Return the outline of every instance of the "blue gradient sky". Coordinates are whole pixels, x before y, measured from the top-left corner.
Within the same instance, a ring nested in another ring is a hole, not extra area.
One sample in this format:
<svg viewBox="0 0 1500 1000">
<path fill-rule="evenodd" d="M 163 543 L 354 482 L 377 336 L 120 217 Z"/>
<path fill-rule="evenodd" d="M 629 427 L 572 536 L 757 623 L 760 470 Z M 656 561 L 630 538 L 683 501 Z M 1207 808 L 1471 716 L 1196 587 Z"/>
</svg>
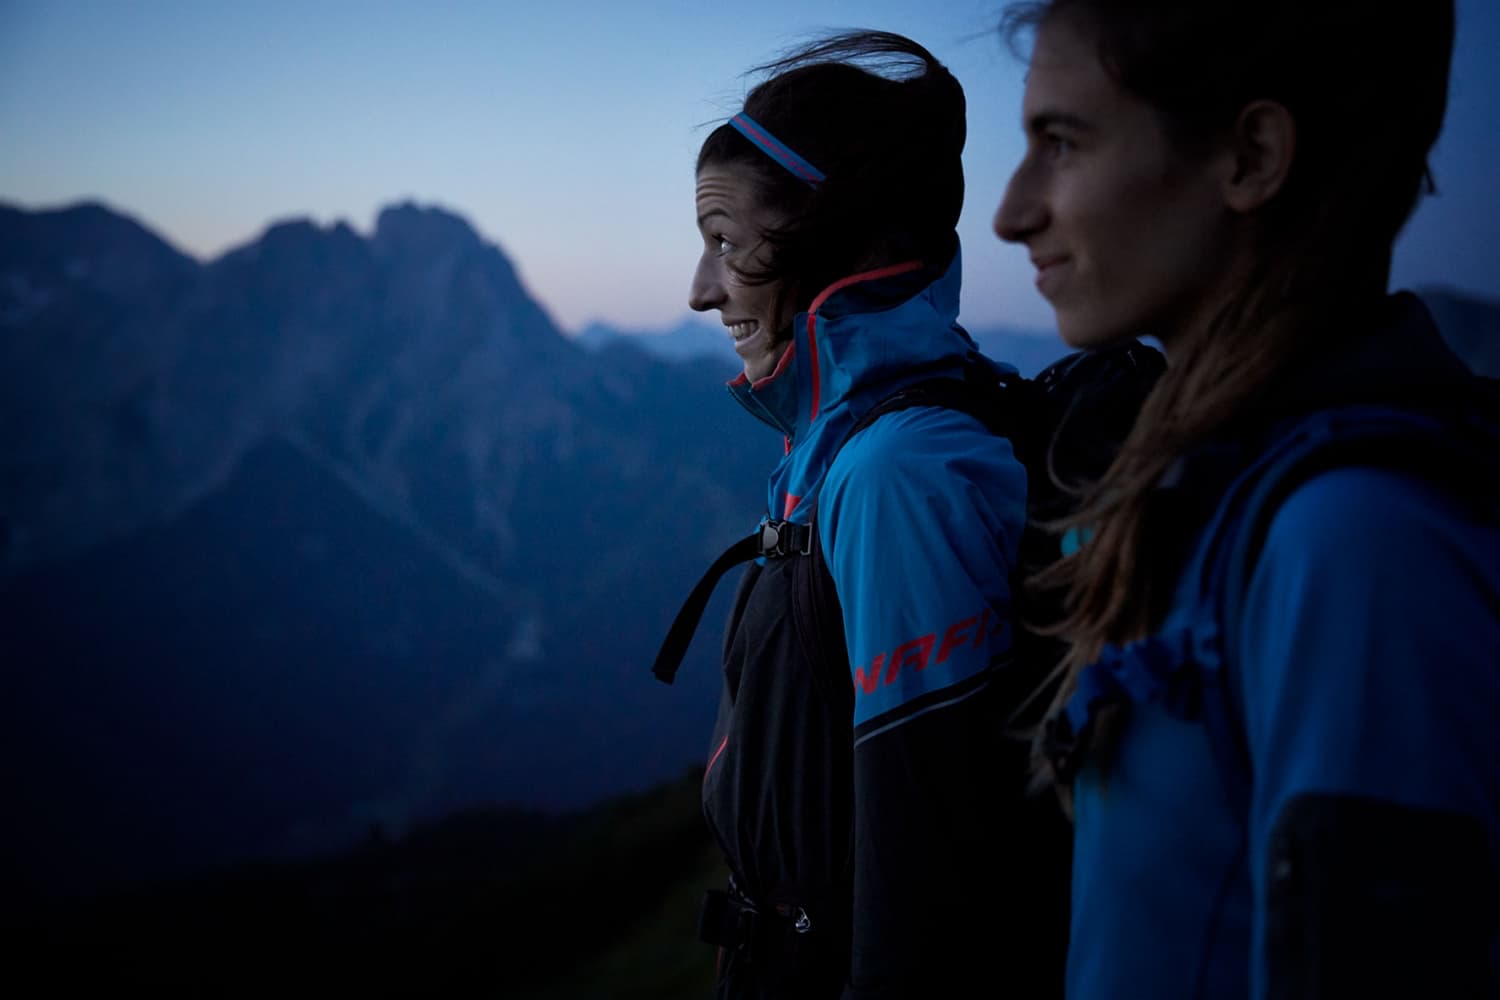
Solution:
<svg viewBox="0 0 1500 1000">
<path fill-rule="evenodd" d="M 180 248 L 205 260 L 255 237 L 274 219 L 347 220 L 366 233 L 381 206 L 408 198 L 458 211 L 515 260 L 527 285 L 568 330 L 597 318 L 633 327 L 667 326 L 681 317 L 698 243 L 693 224 L 692 161 L 706 127 L 736 110 L 748 84 L 741 73 L 813 31 L 854 25 L 909 33 L 949 64 L 969 96 L 968 202 L 960 228 L 966 250 L 965 322 L 1049 328 L 1051 315 L 1033 287 L 1024 250 L 997 243 L 988 222 L 1021 148 L 1018 114 L 1023 68 L 996 38 L 999 1 L 771 0 L 730 5 L 689 2 L 414 3 L 23 0 L 0 0 L 0 200 L 41 208 L 95 197 L 137 218 Z M 1500 15 L 1498 0 L 1457 0 L 1460 20 L 1449 120 L 1434 161 L 1442 196 L 1423 205 L 1397 249 L 1396 281 L 1405 285 L 1441 283 L 1500 299 Z"/>
</svg>

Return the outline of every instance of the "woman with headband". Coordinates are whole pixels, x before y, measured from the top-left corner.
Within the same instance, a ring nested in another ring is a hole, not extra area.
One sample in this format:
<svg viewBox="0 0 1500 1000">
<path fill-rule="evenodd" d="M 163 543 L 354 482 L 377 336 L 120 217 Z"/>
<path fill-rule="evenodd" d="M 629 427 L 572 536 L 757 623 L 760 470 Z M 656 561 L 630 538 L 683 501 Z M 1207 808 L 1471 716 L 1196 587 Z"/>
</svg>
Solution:
<svg viewBox="0 0 1500 1000">
<path fill-rule="evenodd" d="M 1030 967 L 1060 968 L 1061 932 L 1038 915 L 1029 880 L 1047 867 L 1016 846 L 1016 800 L 997 794 L 994 773 L 1002 748 L 994 709 L 1012 637 L 1010 577 L 1025 516 L 1026 477 L 1008 442 L 956 407 L 921 405 L 870 413 L 904 387 L 988 363 L 958 323 L 960 262 L 955 226 L 962 206 L 966 100 L 958 80 L 923 47 L 896 34 L 860 33 L 831 38 L 770 66 L 740 112 L 707 136 L 697 161 L 696 215 L 704 246 L 689 292 L 692 309 L 718 312 L 745 366 L 729 390 L 750 415 L 785 437 L 785 456 L 771 473 L 759 555 L 740 583 L 724 645 L 725 689 L 703 786 L 704 811 L 732 875 L 727 891 L 708 894 L 701 936 L 717 945 L 720 997 L 952 996 L 998 975 L 1025 996 L 1047 996 L 1048 987 L 1024 981 Z M 818 615 L 836 616 L 832 629 L 817 626 Z"/>
</svg>

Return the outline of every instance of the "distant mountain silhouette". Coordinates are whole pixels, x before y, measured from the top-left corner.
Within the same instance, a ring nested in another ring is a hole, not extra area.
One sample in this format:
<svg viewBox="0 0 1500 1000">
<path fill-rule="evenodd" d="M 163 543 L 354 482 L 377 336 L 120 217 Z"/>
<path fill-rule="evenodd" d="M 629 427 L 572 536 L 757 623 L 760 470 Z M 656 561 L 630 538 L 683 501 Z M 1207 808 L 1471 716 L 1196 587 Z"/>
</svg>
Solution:
<svg viewBox="0 0 1500 1000">
<path fill-rule="evenodd" d="M 1052 331 L 1037 331 L 1007 327 L 989 327 L 968 330 L 986 356 L 1014 365 L 1024 377 L 1033 377 L 1049 364 L 1069 353 L 1071 349 Z"/>
<path fill-rule="evenodd" d="M 678 361 L 697 359 L 711 359 L 728 365 L 727 372 L 731 377 L 741 363 L 723 326 L 706 319 L 688 317 L 667 330 L 628 330 L 602 322 L 591 322 L 577 334 L 576 341 L 593 352 L 621 344 L 631 345 L 663 360 Z"/>
<path fill-rule="evenodd" d="M 289 221 L 204 266 L 98 204 L 42 213 L 0 207 L 0 655 L 7 668 L 0 743 L 19 775 L 16 806 L 37 819 L 0 832 L 4 906 L 217 862 L 338 847 L 377 821 L 392 829 L 477 801 L 566 808 L 653 783 L 702 757 L 719 689 L 710 628 L 673 689 L 655 682 L 647 668 L 678 602 L 709 560 L 756 517 L 781 441 L 741 413 L 724 391 L 725 365 L 701 361 L 669 365 L 645 355 L 600 359 L 567 339 L 521 287 L 510 262 L 455 215 L 405 204 L 383 211 L 369 239 L 346 227 Z"/>
<path fill-rule="evenodd" d="M 575 338 L 580 345 L 594 351 L 626 345 L 658 358 L 674 361 L 701 358 L 725 361 L 732 372 L 739 361 L 731 342 L 720 326 L 703 319 L 686 318 L 674 327 L 660 331 L 623 329 L 598 321 L 584 327 Z M 1068 347 L 1052 332 L 1025 330 L 1008 327 L 988 327 L 968 331 L 982 350 L 991 357 L 1014 364 L 1023 375 L 1031 376 L 1069 351 Z"/>
</svg>

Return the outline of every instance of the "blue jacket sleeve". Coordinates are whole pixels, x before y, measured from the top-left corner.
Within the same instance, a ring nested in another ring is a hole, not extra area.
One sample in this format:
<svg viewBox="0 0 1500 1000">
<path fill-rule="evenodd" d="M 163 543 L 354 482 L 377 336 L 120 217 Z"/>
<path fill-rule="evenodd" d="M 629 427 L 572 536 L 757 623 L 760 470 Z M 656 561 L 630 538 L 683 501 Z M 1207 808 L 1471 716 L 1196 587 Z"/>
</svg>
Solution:
<svg viewBox="0 0 1500 1000">
<path fill-rule="evenodd" d="M 819 497 L 820 535 L 843 612 L 854 692 L 855 888 L 850 997 L 931 991 L 947 977 L 970 984 L 993 962 L 993 942 L 978 945 L 986 908 L 997 905 L 987 883 L 995 832 L 990 808 L 998 797 L 986 781 L 1003 720 L 982 708 L 990 668 L 1010 647 L 1010 575 L 1024 521 L 1025 473 L 1006 441 L 987 432 L 973 419 L 952 410 L 916 408 L 884 416 L 842 450 Z"/>
<path fill-rule="evenodd" d="M 1491 857 L 1500 857 L 1500 654 L 1500 527 L 1476 518 L 1456 500 L 1389 470 L 1345 469 L 1324 474 L 1299 489 L 1276 513 L 1252 578 L 1237 630 L 1240 693 L 1253 777 L 1250 817 L 1250 861 L 1256 904 L 1253 996 L 1265 995 L 1267 980 L 1268 863 L 1278 822 L 1299 797 L 1350 797 L 1471 818 L 1484 829 Z"/>
<path fill-rule="evenodd" d="M 931 702 L 933 696 L 979 674 L 1010 646 L 1010 575 L 1024 521 L 1025 473 L 1006 440 L 990 434 L 968 416 L 949 410 L 922 408 L 889 414 L 850 442 L 833 465 L 819 499 L 821 534 L 825 553 L 841 603 L 855 691 L 855 726 L 863 731 L 872 721 L 897 721 Z"/>
</svg>

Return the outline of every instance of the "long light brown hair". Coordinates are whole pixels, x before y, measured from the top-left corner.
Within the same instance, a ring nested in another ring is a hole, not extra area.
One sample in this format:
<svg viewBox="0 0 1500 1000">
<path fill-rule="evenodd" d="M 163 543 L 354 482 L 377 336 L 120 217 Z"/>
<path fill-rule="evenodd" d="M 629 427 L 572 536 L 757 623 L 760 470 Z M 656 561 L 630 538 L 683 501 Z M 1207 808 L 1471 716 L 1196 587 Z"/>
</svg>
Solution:
<svg viewBox="0 0 1500 1000">
<path fill-rule="evenodd" d="M 1070 644 L 1054 699 L 1054 711 L 1071 694 L 1079 672 L 1107 646 L 1141 638 L 1159 625 L 1172 595 L 1176 566 L 1153 557 L 1173 525 L 1160 523 L 1156 488 L 1171 465 L 1239 420 L 1273 381 L 1314 354 L 1338 350 L 1340 342 L 1360 335 L 1384 298 L 1393 242 L 1430 180 L 1426 161 L 1444 117 L 1454 26 L 1453 0 L 1401 0 L 1381 8 L 1353 0 L 1054 0 L 1009 6 L 1002 29 L 1011 40 L 1062 17 L 1096 41 L 1102 66 L 1124 89 L 1154 107 L 1168 137 L 1188 157 L 1225 135 L 1249 102 L 1268 99 L 1286 107 L 1297 126 L 1297 146 L 1291 168 L 1280 191 L 1255 214 L 1249 269 L 1217 314 L 1199 329 L 1178 332 L 1167 367 L 1116 459 L 1064 526 L 1084 530 L 1090 541 L 1031 580 L 1033 588 L 1061 590 L 1064 616 L 1058 631 Z M 1105 719 L 1089 750 L 1108 757 L 1114 729 Z"/>
</svg>

